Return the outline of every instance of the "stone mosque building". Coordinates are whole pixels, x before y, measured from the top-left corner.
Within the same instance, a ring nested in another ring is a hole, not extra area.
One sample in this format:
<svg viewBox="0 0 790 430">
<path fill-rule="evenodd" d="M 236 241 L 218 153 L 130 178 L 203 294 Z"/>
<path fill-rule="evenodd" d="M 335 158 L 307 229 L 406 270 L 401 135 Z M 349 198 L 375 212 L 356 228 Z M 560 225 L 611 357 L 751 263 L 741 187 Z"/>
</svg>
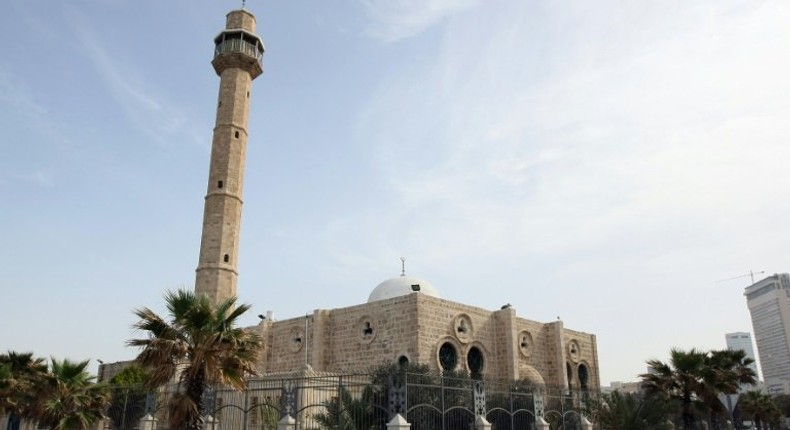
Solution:
<svg viewBox="0 0 790 430">
<path fill-rule="evenodd" d="M 280 321 L 263 320 L 257 328 L 265 340 L 266 350 L 260 362 L 261 373 L 276 373 L 294 371 L 307 364 L 314 370 L 342 373 L 369 370 L 372 366 L 384 363 L 407 362 L 426 364 L 435 370 L 454 370 L 490 378 L 528 381 L 542 385 L 598 390 L 600 386 L 595 335 L 564 328 L 562 321 L 541 323 L 517 316 L 514 308 L 509 306 L 493 311 L 442 299 L 429 282 L 403 275 L 383 282 L 371 292 L 369 300 L 362 304 L 332 310 L 317 309 L 312 315 Z"/>
<path fill-rule="evenodd" d="M 350 373 L 370 370 L 374 366 L 393 362 L 426 364 L 435 371 L 454 370 L 488 378 L 529 381 L 542 385 L 597 390 L 600 385 L 596 335 L 565 328 L 560 320 L 542 323 L 518 316 L 515 308 L 508 305 L 493 311 L 441 298 L 438 290 L 425 280 L 409 276 L 404 272 L 399 276 L 382 282 L 371 291 L 367 302 L 336 309 L 317 309 L 310 315 L 275 322 L 270 316 L 249 329 L 259 331 L 266 347 L 258 365 L 261 375 L 299 372 L 309 368 L 315 372 Z M 262 74 L 263 42 L 255 32 L 255 18 L 249 11 L 242 9 L 228 13 L 225 29 L 216 36 L 213 66 L 220 79 L 218 104 L 214 131 L 195 290 L 217 301 L 236 295 L 237 262 L 245 153 L 248 136 L 249 102 L 253 80 Z"/>
<path fill-rule="evenodd" d="M 561 321 L 542 323 L 517 316 L 515 308 L 508 306 L 492 311 L 444 299 L 429 282 L 405 275 L 405 271 L 400 276 L 384 281 L 372 290 L 367 302 L 338 309 L 316 309 L 311 315 L 280 321 L 265 319 L 255 328 L 265 340 L 265 351 L 260 360 L 259 369 L 262 374 L 292 372 L 309 365 L 313 371 L 343 373 L 366 370 L 376 365 L 393 362 L 426 364 L 435 370 L 457 370 L 484 377 L 514 380 L 523 379 L 540 384 L 597 390 L 600 385 L 596 337 L 592 334 L 566 329 Z M 195 290 L 217 301 L 236 295 L 237 262 L 245 153 L 248 136 L 249 105 L 252 81 L 262 74 L 263 42 L 255 32 L 255 17 L 243 8 L 227 14 L 226 28 L 215 37 L 215 53 L 212 64 L 220 79 L 218 106 L 214 131 L 200 253 Z"/>
</svg>

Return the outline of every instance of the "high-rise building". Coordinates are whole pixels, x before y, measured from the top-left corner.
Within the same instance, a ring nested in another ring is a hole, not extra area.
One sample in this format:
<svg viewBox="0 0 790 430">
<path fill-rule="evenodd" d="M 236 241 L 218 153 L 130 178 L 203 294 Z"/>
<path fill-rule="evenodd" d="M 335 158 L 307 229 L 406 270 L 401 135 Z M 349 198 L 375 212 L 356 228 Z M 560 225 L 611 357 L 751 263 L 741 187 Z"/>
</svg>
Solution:
<svg viewBox="0 0 790 430">
<path fill-rule="evenodd" d="M 753 370 L 758 380 L 759 376 L 753 347 L 751 334 L 747 332 L 736 332 L 734 333 L 729 333 L 725 334 L 727 348 L 731 350 L 743 350 L 746 354 L 746 356 L 754 361 L 749 367 Z"/>
<path fill-rule="evenodd" d="M 246 149 L 250 94 L 252 81 L 263 72 L 262 65 L 264 46 L 259 36 L 255 34 L 255 17 L 249 12 L 243 9 L 228 12 L 225 29 L 215 39 L 215 49 L 212 64 L 220 79 L 216 121 L 213 134 L 208 184 L 205 200 L 201 243 L 195 288 L 196 293 L 208 295 L 215 303 L 236 295 L 237 266 L 241 216 L 243 178 Z"/>
<path fill-rule="evenodd" d="M 772 275 L 753 284 L 744 290 L 752 320 L 753 330 L 760 359 L 760 364 L 767 391 L 772 394 L 790 394 L 790 275 L 786 273 Z"/>
</svg>

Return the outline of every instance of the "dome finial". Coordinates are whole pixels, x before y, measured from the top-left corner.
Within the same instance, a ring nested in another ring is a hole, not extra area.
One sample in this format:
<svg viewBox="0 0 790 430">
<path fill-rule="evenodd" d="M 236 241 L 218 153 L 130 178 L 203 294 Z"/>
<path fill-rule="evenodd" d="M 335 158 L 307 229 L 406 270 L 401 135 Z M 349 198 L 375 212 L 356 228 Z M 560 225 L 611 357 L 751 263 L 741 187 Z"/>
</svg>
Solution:
<svg viewBox="0 0 790 430">
<path fill-rule="evenodd" d="M 406 261 L 405 257 L 400 257 L 400 258 L 402 265 L 402 271 L 401 276 L 405 276 L 405 261 Z"/>
</svg>

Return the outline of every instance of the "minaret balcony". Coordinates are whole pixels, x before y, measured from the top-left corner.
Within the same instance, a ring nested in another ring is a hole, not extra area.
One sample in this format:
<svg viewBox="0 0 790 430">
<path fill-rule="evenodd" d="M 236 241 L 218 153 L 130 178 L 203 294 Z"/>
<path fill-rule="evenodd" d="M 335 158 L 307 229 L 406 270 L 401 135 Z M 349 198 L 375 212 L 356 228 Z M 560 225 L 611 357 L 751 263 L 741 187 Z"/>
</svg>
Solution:
<svg viewBox="0 0 790 430">
<path fill-rule="evenodd" d="M 256 60 L 259 64 L 262 63 L 263 53 L 258 43 L 254 43 L 239 39 L 226 39 L 216 44 L 214 56 L 215 58 L 223 54 L 234 54 L 236 53 L 245 55 L 251 57 Z"/>
</svg>

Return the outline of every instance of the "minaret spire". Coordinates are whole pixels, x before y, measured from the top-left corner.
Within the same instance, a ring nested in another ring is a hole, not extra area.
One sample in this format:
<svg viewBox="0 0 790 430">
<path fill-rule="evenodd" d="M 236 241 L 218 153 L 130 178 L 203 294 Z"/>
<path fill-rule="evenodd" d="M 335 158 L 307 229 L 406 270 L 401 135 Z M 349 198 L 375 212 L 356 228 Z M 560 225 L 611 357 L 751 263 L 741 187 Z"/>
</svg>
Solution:
<svg viewBox="0 0 790 430">
<path fill-rule="evenodd" d="M 260 38 L 255 32 L 255 19 L 252 13 L 243 9 L 233 11 L 227 14 L 226 28 L 215 39 L 215 49 L 212 64 L 220 79 L 218 102 L 212 145 L 207 192 L 205 199 L 200 255 L 196 275 L 195 292 L 209 296 L 216 303 L 236 295 L 238 248 L 241 217 L 243 178 L 247 138 L 248 134 L 249 100 L 252 81 L 263 72 L 262 63 L 264 47 Z"/>
</svg>

